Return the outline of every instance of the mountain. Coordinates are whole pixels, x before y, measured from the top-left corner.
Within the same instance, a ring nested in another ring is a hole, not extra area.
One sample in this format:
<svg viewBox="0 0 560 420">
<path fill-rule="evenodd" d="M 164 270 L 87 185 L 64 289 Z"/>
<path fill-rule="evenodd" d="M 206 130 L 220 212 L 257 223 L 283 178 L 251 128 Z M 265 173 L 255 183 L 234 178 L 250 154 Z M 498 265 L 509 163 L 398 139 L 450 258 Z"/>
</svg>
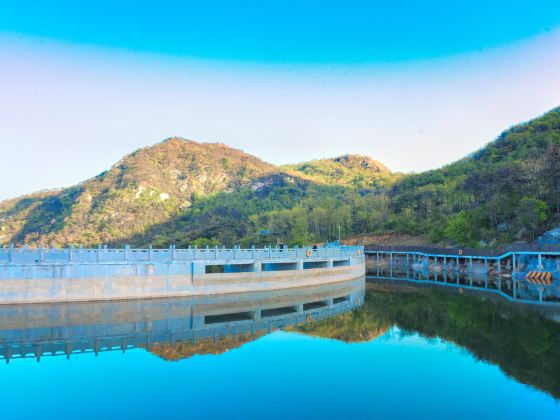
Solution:
<svg viewBox="0 0 560 420">
<path fill-rule="evenodd" d="M 360 155 L 346 155 L 327 159 L 315 160 L 298 164 L 286 165 L 285 168 L 306 176 L 313 181 L 331 185 L 338 185 L 360 187 L 372 187 L 382 185 L 394 176 L 388 168 L 381 163 L 369 157 Z"/>
<path fill-rule="evenodd" d="M 467 157 L 442 168 L 404 177 L 387 192 L 390 198 L 389 210 L 385 225 L 386 229 L 409 234 L 428 234 L 434 242 L 450 240 L 459 245 L 481 246 L 507 243 L 518 240 L 532 240 L 545 229 L 560 224 L 560 108 L 556 108 L 536 119 L 513 127 L 505 131 L 494 141 Z"/>
<path fill-rule="evenodd" d="M 560 107 L 529 122 L 512 127 L 486 146 L 465 158 L 441 168 L 417 174 L 394 174 L 382 164 L 366 156 L 349 155 L 284 166 L 275 166 L 243 152 L 218 143 L 200 143 L 179 138 L 171 138 L 126 156 L 107 171 L 74 187 L 32 194 L 0 203 L 0 244 L 16 243 L 90 246 L 99 244 L 143 246 L 194 245 L 263 245 L 281 240 L 291 245 L 337 239 L 339 228 L 343 237 L 369 234 L 380 239 L 388 233 L 423 238 L 435 243 L 477 246 L 491 246 L 519 240 L 532 240 L 546 229 L 560 223 Z"/>
<path fill-rule="evenodd" d="M 278 236 L 285 226 L 275 226 L 276 218 L 287 224 L 288 218 L 276 211 L 292 210 L 303 200 L 325 195 L 335 197 L 339 194 L 328 185 L 315 184 L 314 178 L 299 170 L 277 167 L 243 152 L 218 143 L 200 143 L 179 138 L 171 138 L 153 146 L 141 149 L 124 157 L 107 171 L 76 186 L 56 191 L 37 193 L 0 203 L 0 243 L 69 245 L 94 245 L 98 243 L 144 245 L 150 243 L 161 247 L 172 242 L 185 246 L 189 243 L 232 243 L 252 236 L 254 242 L 257 229 L 273 231 Z M 329 167 L 335 173 L 339 165 L 347 171 L 351 169 L 347 161 L 351 156 L 340 157 L 342 163 Z M 388 176 L 385 171 L 368 173 L 367 182 L 373 184 L 375 178 Z M 339 204 L 336 198 L 330 205 L 335 208 Z M 330 230 L 334 231 L 337 221 L 333 221 Z"/>
</svg>

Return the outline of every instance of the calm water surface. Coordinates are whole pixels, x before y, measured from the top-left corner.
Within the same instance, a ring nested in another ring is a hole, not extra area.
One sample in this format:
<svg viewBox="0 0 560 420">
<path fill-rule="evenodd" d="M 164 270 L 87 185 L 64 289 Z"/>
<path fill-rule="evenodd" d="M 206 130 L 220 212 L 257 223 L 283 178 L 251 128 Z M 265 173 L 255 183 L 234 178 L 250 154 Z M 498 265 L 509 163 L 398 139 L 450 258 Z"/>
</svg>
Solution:
<svg viewBox="0 0 560 420">
<path fill-rule="evenodd" d="M 377 289 L 361 294 L 355 285 L 346 289 L 313 290 L 302 300 L 295 295 L 247 297 L 244 302 L 196 302 L 185 300 L 65 306 L 34 309 L 23 323 L 14 319 L 10 328 L 4 313 L 4 351 L 13 343 L 42 342 L 42 351 L 65 338 L 108 339 L 118 334 L 131 342 L 140 337 L 133 348 L 112 351 L 55 356 L 15 359 L 0 367 L 2 419 L 119 418 L 280 418 L 449 418 L 560 419 L 559 382 L 559 324 L 542 316 L 480 299 L 428 291 L 414 292 Z M 256 307 L 264 317 L 268 307 L 271 321 L 239 319 L 241 313 L 253 313 Z M 198 329 L 197 335 L 212 330 L 210 338 L 180 341 L 176 338 Z M 150 344 L 149 339 L 173 330 L 176 337 Z M 296 308 L 299 301 L 307 311 L 304 315 L 270 308 Z M 357 298 L 360 309 L 334 315 L 334 307 L 349 310 Z M 330 298 L 336 302 L 329 307 L 319 307 L 318 300 Z M 190 318 L 188 331 L 181 331 L 181 321 Z M 216 312 L 235 313 L 229 321 Z M 205 321 L 197 324 L 195 315 L 206 314 Z M 324 320 L 308 322 L 308 313 Z M 275 330 L 283 318 L 283 330 Z"/>
</svg>

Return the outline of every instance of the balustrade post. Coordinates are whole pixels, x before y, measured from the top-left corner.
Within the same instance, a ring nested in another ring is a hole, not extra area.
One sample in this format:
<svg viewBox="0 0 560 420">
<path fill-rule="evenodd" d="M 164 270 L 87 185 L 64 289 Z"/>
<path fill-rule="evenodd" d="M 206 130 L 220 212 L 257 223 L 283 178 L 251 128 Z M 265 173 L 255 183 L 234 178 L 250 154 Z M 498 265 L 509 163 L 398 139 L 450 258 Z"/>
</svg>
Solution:
<svg viewBox="0 0 560 420">
<path fill-rule="evenodd" d="M 39 254 L 39 260 L 41 263 L 45 261 L 44 245 L 42 244 L 40 245 Z"/>
<path fill-rule="evenodd" d="M 12 263 L 14 261 L 14 257 L 13 253 L 14 249 L 14 244 L 10 244 L 9 246 L 8 257 L 10 263 Z"/>
<path fill-rule="evenodd" d="M 217 261 L 218 257 L 218 247 L 216 244 L 214 247 L 214 252 L 215 258 Z"/>
<path fill-rule="evenodd" d="M 152 261 L 152 254 L 153 250 L 152 248 L 152 244 L 149 244 L 148 249 L 148 261 Z"/>
<path fill-rule="evenodd" d="M 196 261 L 197 257 L 197 245 L 195 245 L 194 248 L 194 258 Z"/>
<path fill-rule="evenodd" d="M 69 250 L 69 262 L 72 262 L 74 258 L 72 257 L 74 257 L 73 252 L 74 254 L 74 249 L 73 245 L 70 245 Z"/>
<path fill-rule="evenodd" d="M 255 247 L 253 244 L 251 247 L 251 258 L 254 259 L 255 259 Z"/>
<path fill-rule="evenodd" d="M 98 262 L 101 261 L 101 245 L 98 245 L 97 249 L 96 253 L 97 252 L 96 258 Z"/>
</svg>

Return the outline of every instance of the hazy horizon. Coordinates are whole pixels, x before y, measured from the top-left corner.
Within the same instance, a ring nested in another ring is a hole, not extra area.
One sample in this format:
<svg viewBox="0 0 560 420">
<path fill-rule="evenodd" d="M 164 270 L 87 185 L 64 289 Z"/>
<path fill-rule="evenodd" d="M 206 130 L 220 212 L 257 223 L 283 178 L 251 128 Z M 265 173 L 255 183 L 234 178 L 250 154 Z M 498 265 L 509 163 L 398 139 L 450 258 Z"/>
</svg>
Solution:
<svg viewBox="0 0 560 420">
<path fill-rule="evenodd" d="M 232 6 L 214 1 L 215 10 L 206 5 L 166 2 L 159 6 L 106 3 L 84 13 L 70 3 L 47 7 L 41 3 L 6 6 L 0 21 L 0 89 L 4 96 L 0 106 L 0 134 L 4 155 L 4 173 L 20 175 L 0 187 L 0 200 L 48 189 L 68 187 L 102 172 L 126 154 L 174 136 L 205 142 L 221 142 L 277 165 L 349 154 L 368 155 L 397 172 L 416 172 L 441 167 L 479 149 L 509 127 L 538 116 L 560 104 L 560 12 L 560 5 L 552 1 L 536 1 L 529 9 L 520 3 L 496 2 L 489 6 L 481 2 L 454 6 L 432 1 L 419 5 L 408 1 L 393 5 L 354 1 L 343 7 L 312 2 L 268 10 L 250 2 L 237 10 L 239 19 L 231 18 Z"/>
</svg>

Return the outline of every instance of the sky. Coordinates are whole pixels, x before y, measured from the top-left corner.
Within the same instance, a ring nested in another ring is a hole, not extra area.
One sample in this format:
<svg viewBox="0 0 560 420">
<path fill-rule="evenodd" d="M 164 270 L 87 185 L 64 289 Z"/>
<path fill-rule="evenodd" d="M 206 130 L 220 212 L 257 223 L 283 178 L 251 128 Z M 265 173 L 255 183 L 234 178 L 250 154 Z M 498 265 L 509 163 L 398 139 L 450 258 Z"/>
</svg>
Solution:
<svg viewBox="0 0 560 420">
<path fill-rule="evenodd" d="M 442 166 L 478 149 L 512 125 L 526 121 L 560 105 L 560 0 L 451 2 L 430 0 L 360 1 L 155 1 L 0 1 L 0 145 L 3 178 L 0 182 L 0 200 L 43 189 L 69 186 L 102 172 L 126 154 L 174 135 L 205 142 L 222 142 L 277 164 L 355 153 L 370 155 L 395 171 L 416 172 Z"/>
</svg>

